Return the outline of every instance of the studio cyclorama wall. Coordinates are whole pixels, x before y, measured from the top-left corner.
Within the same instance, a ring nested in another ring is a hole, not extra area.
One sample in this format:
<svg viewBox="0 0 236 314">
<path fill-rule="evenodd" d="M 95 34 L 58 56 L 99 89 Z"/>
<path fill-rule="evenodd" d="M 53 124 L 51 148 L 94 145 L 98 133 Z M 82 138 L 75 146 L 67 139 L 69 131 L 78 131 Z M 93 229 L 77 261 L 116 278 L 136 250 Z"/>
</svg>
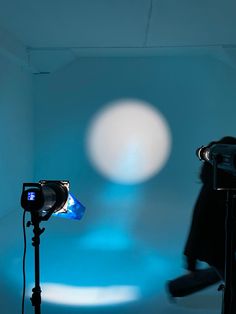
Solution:
<svg viewBox="0 0 236 314">
<path fill-rule="evenodd" d="M 33 164 L 33 129 L 34 123 L 33 119 L 32 96 L 32 75 L 22 67 L 16 64 L 9 59 L 0 55 L 0 105 L 1 132 L 0 136 L 1 142 L 1 148 L 0 163 L 2 178 L 1 198 L 2 205 L 0 211 L 1 217 L 15 210 L 16 200 L 19 196 L 21 192 L 20 182 L 24 180 L 28 180 L 32 178 Z M 18 182 L 15 181 L 17 177 Z"/>
<path fill-rule="evenodd" d="M 0 124 L 1 126 L 0 139 L 1 146 L 0 151 L 1 195 L 0 224 L 1 279 L 0 288 L 1 292 L 0 305 L 2 313 L 13 313 L 19 311 L 21 300 L 19 297 L 21 295 L 22 261 L 23 244 L 22 231 L 22 210 L 20 204 L 20 199 L 22 188 L 22 182 L 33 180 L 33 125 L 32 86 L 32 75 L 19 65 L 9 58 L 0 54 Z"/>
<path fill-rule="evenodd" d="M 189 309 L 200 309 L 208 313 L 218 313 L 220 308 L 220 297 L 215 288 L 196 296 L 179 306 L 174 306 L 169 303 L 165 290 L 165 281 L 184 272 L 182 254 L 184 243 L 189 227 L 193 204 L 200 188 L 198 176 L 200 163 L 195 154 L 196 148 L 222 136 L 235 134 L 234 118 L 236 93 L 235 88 L 236 79 L 235 70 L 216 59 L 206 56 L 182 56 L 148 58 L 81 58 L 64 68 L 47 76 L 37 76 L 34 80 L 34 94 L 36 122 L 35 180 L 43 179 L 70 179 L 71 188 L 86 206 L 86 212 L 82 222 L 51 220 L 48 225 L 46 252 L 43 258 L 45 298 L 50 309 L 62 313 L 90 310 L 101 313 L 112 306 L 118 311 L 137 312 L 137 305 L 140 313 L 154 313 L 158 310 L 162 313 L 188 313 Z M 148 145 L 139 147 L 143 134 L 136 138 L 136 125 L 153 125 L 146 121 L 146 112 L 139 119 L 132 109 L 131 103 L 139 103 L 156 112 L 164 119 L 167 133 L 153 129 L 145 129 L 146 140 L 153 148 L 153 157 L 148 153 Z M 160 135 L 165 142 L 168 138 L 168 152 L 161 167 L 143 179 L 128 181 L 134 172 L 138 178 L 146 166 L 152 164 L 152 158 L 162 153 L 163 140 L 155 136 Z M 136 142 L 130 149 L 126 150 L 126 141 L 131 133 Z M 77 266 L 72 272 L 66 267 L 67 263 Z M 120 108 L 128 108 L 125 115 Z M 140 153 L 139 148 L 143 147 L 143 158 Z M 155 143 L 159 143 L 159 151 L 155 147 Z M 110 113 L 118 113 L 115 117 Z"/>
<path fill-rule="evenodd" d="M 7 58 L 0 56 L 0 75 L 1 145 L 0 165 L 2 174 L 1 241 L 1 289 L 0 306 L 3 313 L 16 313 L 20 311 L 22 291 L 22 261 L 23 249 L 22 210 L 20 206 L 20 196 L 23 182 L 44 180 L 69 180 L 71 193 L 87 207 L 81 221 L 52 217 L 41 225 L 46 228 L 41 237 L 40 254 L 41 263 L 42 313 L 123 313 L 150 313 L 181 314 L 194 313 L 213 314 L 220 313 L 221 297 L 215 286 L 171 304 L 165 289 L 166 281 L 184 273 L 182 252 L 189 226 L 194 202 L 200 188 L 198 176 L 200 163 L 195 154 L 196 148 L 222 136 L 229 135 L 235 136 L 235 124 L 236 76 L 235 69 L 210 56 L 182 56 L 126 58 L 82 58 L 55 72 L 47 75 L 32 75 Z M 34 281 L 34 256 L 31 241 L 33 228 L 27 228 L 26 297 L 26 313 L 33 313 L 30 297 Z"/>
</svg>

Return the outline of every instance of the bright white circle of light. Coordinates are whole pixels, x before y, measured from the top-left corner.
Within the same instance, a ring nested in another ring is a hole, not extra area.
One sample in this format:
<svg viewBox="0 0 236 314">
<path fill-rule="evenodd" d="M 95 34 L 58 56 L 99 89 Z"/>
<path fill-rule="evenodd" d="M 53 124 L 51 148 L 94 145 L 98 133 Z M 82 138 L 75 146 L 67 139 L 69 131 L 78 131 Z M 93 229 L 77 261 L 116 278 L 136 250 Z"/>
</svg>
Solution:
<svg viewBox="0 0 236 314">
<path fill-rule="evenodd" d="M 138 100 L 128 99 L 114 102 L 107 105 L 104 110 L 98 113 L 93 120 L 88 131 L 87 144 L 87 149 L 89 157 L 92 163 L 99 172 L 113 181 L 126 184 L 131 184 L 143 182 L 159 172 L 166 162 L 170 153 L 171 141 L 170 131 L 167 122 L 161 113 L 155 108 L 148 103 Z"/>
</svg>

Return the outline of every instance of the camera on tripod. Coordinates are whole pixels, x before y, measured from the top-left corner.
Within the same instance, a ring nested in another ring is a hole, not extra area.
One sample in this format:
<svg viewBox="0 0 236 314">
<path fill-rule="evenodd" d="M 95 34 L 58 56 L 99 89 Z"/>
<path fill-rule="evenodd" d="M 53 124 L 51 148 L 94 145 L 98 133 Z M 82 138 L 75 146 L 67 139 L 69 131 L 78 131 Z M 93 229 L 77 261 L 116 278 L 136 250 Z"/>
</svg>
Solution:
<svg viewBox="0 0 236 314">
<path fill-rule="evenodd" d="M 202 146 L 198 148 L 196 152 L 197 156 L 199 159 L 204 161 L 209 162 L 214 165 L 214 163 L 216 163 L 218 168 L 219 168 L 235 176 L 236 176 L 236 145 L 234 144 L 215 144 L 207 146 Z"/>
</svg>

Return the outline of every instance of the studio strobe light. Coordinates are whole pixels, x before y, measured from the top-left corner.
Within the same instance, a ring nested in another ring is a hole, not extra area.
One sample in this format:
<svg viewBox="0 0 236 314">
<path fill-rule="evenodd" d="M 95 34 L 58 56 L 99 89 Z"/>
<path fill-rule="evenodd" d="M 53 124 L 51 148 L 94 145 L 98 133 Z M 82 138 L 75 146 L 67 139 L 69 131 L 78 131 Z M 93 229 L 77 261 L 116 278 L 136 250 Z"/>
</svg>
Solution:
<svg viewBox="0 0 236 314">
<path fill-rule="evenodd" d="M 41 314 L 41 296 L 40 279 L 39 256 L 40 235 L 44 232 L 45 228 L 40 228 L 40 223 L 49 219 L 52 215 L 72 219 L 79 220 L 84 216 L 85 207 L 73 196 L 69 192 L 69 181 L 64 180 L 60 181 L 42 180 L 37 183 L 24 183 L 21 198 L 21 204 L 25 212 L 30 212 L 31 216 L 31 221 L 27 222 L 27 226 L 33 226 L 34 237 L 32 238 L 32 242 L 35 252 L 35 286 L 32 290 L 31 302 L 35 309 L 35 314 Z M 24 300 L 22 303 L 22 314 L 24 311 Z"/>
<path fill-rule="evenodd" d="M 62 181 L 42 180 L 37 183 L 23 183 L 23 190 L 21 198 L 21 205 L 25 210 L 30 212 L 39 219 L 44 221 L 49 219 L 51 215 L 58 216 L 71 219 L 75 219 L 80 220 L 83 216 L 85 208 L 73 195 L 69 193 L 69 181 Z"/>
</svg>

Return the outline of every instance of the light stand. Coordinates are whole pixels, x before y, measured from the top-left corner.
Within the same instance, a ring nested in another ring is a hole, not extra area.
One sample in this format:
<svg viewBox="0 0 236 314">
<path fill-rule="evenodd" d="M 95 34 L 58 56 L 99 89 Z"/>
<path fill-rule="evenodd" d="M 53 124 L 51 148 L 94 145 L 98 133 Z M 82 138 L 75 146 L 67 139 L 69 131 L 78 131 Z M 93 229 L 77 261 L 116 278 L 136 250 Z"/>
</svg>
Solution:
<svg viewBox="0 0 236 314">
<path fill-rule="evenodd" d="M 21 198 L 21 205 L 24 209 L 26 211 L 30 212 L 31 216 L 31 221 L 27 222 L 27 227 L 33 226 L 33 231 L 34 235 L 32 239 L 32 244 L 34 247 L 35 275 L 35 286 L 32 291 L 31 303 L 35 310 L 35 314 L 41 314 L 41 298 L 40 275 L 40 235 L 44 232 L 45 228 L 40 228 L 40 222 L 48 220 L 53 215 L 71 219 L 80 220 L 83 216 L 85 208 L 80 202 L 69 193 L 69 181 L 52 181 L 42 180 L 37 183 L 23 183 L 23 190 Z"/>
<path fill-rule="evenodd" d="M 35 265 L 35 286 L 32 290 L 32 294 L 31 301 L 32 305 L 35 309 L 35 314 L 41 314 L 41 297 L 40 276 L 40 252 L 39 248 L 40 244 L 40 235 L 44 232 L 45 228 L 40 229 L 39 225 L 41 221 L 40 216 L 36 213 L 31 213 L 31 221 L 26 225 L 33 225 L 34 229 L 33 228 L 34 236 L 32 239 L 32 244 L 34 247 L 34 251 L 35 257 L 34 255 Z"/>
</svg>

